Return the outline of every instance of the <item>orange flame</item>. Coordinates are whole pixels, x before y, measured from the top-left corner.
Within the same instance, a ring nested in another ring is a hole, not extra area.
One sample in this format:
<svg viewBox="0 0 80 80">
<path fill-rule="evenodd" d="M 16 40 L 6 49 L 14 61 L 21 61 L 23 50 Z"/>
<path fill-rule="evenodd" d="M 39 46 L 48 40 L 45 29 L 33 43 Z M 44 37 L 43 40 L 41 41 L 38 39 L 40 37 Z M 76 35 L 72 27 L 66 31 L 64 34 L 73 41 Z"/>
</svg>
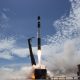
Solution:
<svg viewBox="0 0 80 80">
<path fill-rule="evenodd" d="M 32 75 L 32 79 L 34 80 L 35 79 L 35 75 L 33 73 Z"/>
</svg>

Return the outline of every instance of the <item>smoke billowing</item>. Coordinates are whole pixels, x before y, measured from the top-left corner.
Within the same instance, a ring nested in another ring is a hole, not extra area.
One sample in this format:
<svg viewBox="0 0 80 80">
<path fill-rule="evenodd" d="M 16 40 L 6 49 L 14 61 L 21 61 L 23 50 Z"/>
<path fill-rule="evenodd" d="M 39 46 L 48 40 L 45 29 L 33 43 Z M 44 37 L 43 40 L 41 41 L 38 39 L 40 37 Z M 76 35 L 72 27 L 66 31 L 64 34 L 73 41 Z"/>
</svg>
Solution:
<svg viewBox="0 0 80 80">
<path fill-rule="evenodd" d="M 70 14 L 69 14 L 67 18 L 67 16 L 63 16 L 52 24 L 55 26 L 55 27 L 57 31 L 55 35 L 51 36 L 48 36 L 47 38 L 48 46 L 48 50 L 51 52 L 48 52 L 47 61 L 48 61 L 47 63 L 50 70 L 51 68 L 51 72 L 52 70 L 54 74 L 61 75 L 59 74 L 63 75 L 61 74 L 69 75 L 71 74 L 72 75 L 77 73 L 77 64 L 80 64 L 80 45 L 79 47 L 80 43 L 80 0 L 70 0 L 71 4 Z"/>
<path fill-rule="evenodd" d="M 31 79 L 31 74 L 32 76 L 33 71 L 32 67 L 29 66 L 25 67 L 27 66 L 23 67 L 18 70 L 13 69 L 11 68 L 12 69 L 8 68 L 1 68 L 0 71 L 0 79 L 3 80 L 26 80 L 27 78 L 27 80 Z"/>
</svg>

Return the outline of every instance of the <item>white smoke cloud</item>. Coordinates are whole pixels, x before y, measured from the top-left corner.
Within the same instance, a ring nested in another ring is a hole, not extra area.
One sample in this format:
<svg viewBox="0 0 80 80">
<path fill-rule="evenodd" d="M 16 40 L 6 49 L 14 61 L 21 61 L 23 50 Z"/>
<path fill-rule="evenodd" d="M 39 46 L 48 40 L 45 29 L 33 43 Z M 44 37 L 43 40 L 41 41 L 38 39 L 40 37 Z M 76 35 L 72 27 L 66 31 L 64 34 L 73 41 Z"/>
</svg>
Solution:
<svg viewBox="0 0 80 80">
<path fill-rule="evenodd" d="M 53 70 L 54 73 L 59 75 L 59 74 L 63 73 L 61 74 L 66 74 L 66 75 L 70 73 L 73 74 L 71 73 L 75 73 L 76 75 L 77 71 L 77 64 L 80 64 L 80 45 L 79 47 L 80 43 L 80 0 L 70 0 L 71 4 L 71 6 L 70 13 L 68 17 L 67 16 L 63 16 L 59 19 L 56 21 L 55 21 L 53 25 L 54 25 L 57 31 L 55 35 L 51 36 L 48 36 L 47 39 L 48 45 L 47 52 L 48 50 L 47 62 L 49 69 Z"/>
<path fill-rule="evenodd" d="M 0 68 L 0 79 L 3 80 L 17 80 L 15 79 L 19 80 L 23 80 L 30 79 L 31 78 L 32 70 L 33 72 L 32 67 L 28 66 L 28 67 L 23 66 L 25 67 L 21 67 L 19 70 L 16 70 L 12 68 L 3 68 L 5 67 Z"/>
</svg>

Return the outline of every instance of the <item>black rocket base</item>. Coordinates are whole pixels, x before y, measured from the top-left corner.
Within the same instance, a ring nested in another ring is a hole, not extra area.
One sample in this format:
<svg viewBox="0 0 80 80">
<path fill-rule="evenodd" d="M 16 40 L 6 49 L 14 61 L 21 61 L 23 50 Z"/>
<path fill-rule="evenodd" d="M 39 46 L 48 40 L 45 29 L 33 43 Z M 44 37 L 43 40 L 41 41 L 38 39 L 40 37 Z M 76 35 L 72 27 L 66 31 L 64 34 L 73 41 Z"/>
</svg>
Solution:
<svg viewBox="0 0 80 80">
<path fill-rule="evenodd" d="M 45 69 L 35 69 L 34 71 L 35 79 L 46 79 L 47 74 L 47 70 Z"/>
</svg>

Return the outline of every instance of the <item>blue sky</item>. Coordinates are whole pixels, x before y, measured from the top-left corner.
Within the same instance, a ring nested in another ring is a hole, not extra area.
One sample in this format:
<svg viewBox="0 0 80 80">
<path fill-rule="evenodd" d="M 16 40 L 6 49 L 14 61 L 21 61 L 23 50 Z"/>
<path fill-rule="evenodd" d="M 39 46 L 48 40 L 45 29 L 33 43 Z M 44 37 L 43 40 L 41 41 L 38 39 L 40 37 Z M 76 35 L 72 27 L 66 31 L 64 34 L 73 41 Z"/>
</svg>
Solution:
<svg viewBox="0 0 80 80">
<path fill-rule="evenodd" d="M 21 47 L 24 43 L 24 46 L 26 41 L 24 40 L 31 36 L 36 36 L 36 32 L 37 28 L 36 30 L 37 24 L 37 16 L 40 15 L 41 17 L 42 33 L 42 37 L 46 37 L 46 35 L 51 35 L 55 33 L 55 28 L 53 26 L 53 21 L 54 21 L 59 18 L 63 15 L 68 15 L 70 10 L 70 2 L 67 0 L 60 0 L 62 1 L 56 0 L 50 0 L 52 1 L 46 0 L 37 0 L 39 1 L 35 0 L 36 1 L 30 0 L 16 0 L 18 1 L 14 0 L 6 0 L 8 1 L 4 0 L 0 0 L 0 11 L 3 11 L 10 20 L 6 23 L 8 23 L 8 27 L 4 30 L 6 31 L 2 31 L 3 34 L 8 37 L 17 36 L 18 40 L 19 43 L 20 41 L 19 45 L 21 44 Z M 7 11 L 3 10 L 5 9 L 9 9 Z M 25 41 L 22 44 L 20 43 L 23 41 Z"/>
<path fill-rule="evenodd" d="M 7 40 L 9 39 L 13 39 L 12 43 L 9 45 L 7 46 L 11 46 L 8 50 L 12 49 L 12 47 L 14 48 L 26 48 L 28 47 L 27 40 L 30 37 L 35 36 L 36 38 L 37 32 L 37 17 L 38 15 L 41 16 L 41 34 L 42 38 L 45 38 L 48 36 L 46 35 L 50 35 L 50 36 L 55 34 L 56 32 L 55 26 L 53 26 L 53 22 L 58 19 L 62 16 L 64 15 L 69 16 L 71 6 L 71 2 L 70 4 L 69 0 L 0 0 L 0 42 L 1 40 L 4 44 L 4 40 L 6 42 L 5 40 L 9 41 Z M 16 54 L 11 53 L 9 54 L 14 56 L 15 57 L 11 60 L 9 60 L 2 57 L 0 59 L 0 66 L 4 65 L 2 64 L 20 63 L 26 63 L 27 59 L 26 57 L 20 58 L 22 57 L 16 56 Z M 36 39 L 34 39 L 33 42 L 33 46 L 36 46 L 37 42 L 36 44 Z M 46 43 L 47 42 L 43 39 L 42 40 L 42 45 L 45 45 Z M 14 46 L 12 46 L 10 45 L 14 43 Z M 2 51 L 3 47 L 0 51 L 1 53 Z M 7 51 L 6 49 L 5 51 Z M 5 48 L 5 45 L 4 46 Z"/>
</svg>

